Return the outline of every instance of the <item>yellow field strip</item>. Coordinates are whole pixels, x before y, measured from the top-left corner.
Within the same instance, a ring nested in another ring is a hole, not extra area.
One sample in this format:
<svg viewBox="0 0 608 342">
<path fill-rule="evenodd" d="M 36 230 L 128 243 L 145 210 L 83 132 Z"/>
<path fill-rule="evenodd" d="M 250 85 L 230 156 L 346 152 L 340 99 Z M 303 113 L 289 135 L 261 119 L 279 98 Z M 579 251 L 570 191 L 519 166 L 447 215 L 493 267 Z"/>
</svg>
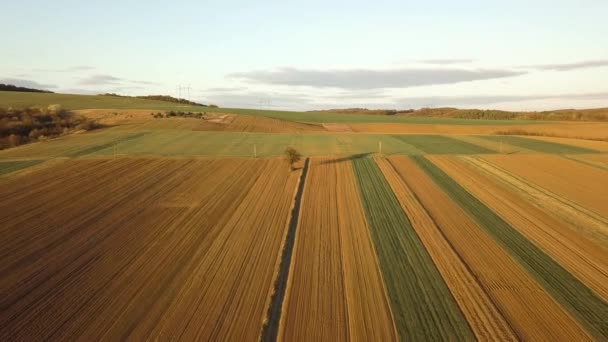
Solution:
<svg viewBox="0 0 608 342">
<path fill-rule="evenodd" d="M 524 198 L 530 203 L 559 217 L 563 222 L 567 222 L 572 229 L 601 244 L 608 248 L 608 220 L 592 211 L 537 185 L 533 184 L 525 179 L 510 173 L 500 167 L 481 158 L 475 157 L 463 156 L 462 159 L 475 167 L 479 170 L 490 175 L 504 184 Z"/>
<path fill-rule="evenodd" d="M 523 178 L 560 196 L 576 203 L 608 219 L 608 191 L 597 191 L 601 189 L 608 189 L 608 172 L 554 155 L 541 154 L 539 155 L 491 155 L 480 157 L 485 160 L 511 173 Z"/>
<path fill-rule="evenodd" d="M 288 341 L 302 340 L 355 341 L 392 341 L 397 340 L 391 313 L 373 245 L 371 241 L 359 198 L 351 164 L 347 161 L 324 158 L 311 159 L 303 196 L 300 219 L 296 233 L 296 239 L 278 339 Z"/>
</svg>

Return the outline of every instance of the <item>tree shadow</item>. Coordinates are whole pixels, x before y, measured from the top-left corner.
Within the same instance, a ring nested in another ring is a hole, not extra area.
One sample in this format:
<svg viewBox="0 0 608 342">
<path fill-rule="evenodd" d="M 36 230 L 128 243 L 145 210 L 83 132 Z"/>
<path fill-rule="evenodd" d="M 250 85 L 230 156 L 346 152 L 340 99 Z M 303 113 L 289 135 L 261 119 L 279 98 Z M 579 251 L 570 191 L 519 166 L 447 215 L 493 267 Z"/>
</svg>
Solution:
<svg viewBox="0 0 608 342">
<path fill-rule="evenodd" d="M 345 162 L 363 158 L 368 157 L 368 156 L 374 154 L 371 152 L 367 152 L 369 153 L 364 153 L 356 154 L 344 157 L 321 161 L 319 164 L 331 164 Z"/>
</svg>

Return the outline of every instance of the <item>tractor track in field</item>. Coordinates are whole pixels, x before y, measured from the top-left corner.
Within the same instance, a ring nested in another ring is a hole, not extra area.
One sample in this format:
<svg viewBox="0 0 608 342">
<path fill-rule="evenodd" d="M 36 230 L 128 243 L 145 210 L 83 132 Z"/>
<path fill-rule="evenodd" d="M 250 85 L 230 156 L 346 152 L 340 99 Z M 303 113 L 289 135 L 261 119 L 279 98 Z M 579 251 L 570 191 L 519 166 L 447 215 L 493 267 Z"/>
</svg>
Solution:
<svg viewBox="0 0 608 342">
<path fill-rule="evenodd" d="M 286 291 L 294 245 L 295 243 L 296 230 L 298 223 L 303 192 L 309 165 L 309 160 L 307 157 L 304 164 L 294 199 L 294 203 L 288 227 L 288 229 L 281 256 L 281 260 L 277 276 L 275 280 L 274 289 L 272 296 L 265 323 L 262 329 L 261 336 L 261 341 L 276 341 L 278 335 L 283 303 Z"/>
</svg>

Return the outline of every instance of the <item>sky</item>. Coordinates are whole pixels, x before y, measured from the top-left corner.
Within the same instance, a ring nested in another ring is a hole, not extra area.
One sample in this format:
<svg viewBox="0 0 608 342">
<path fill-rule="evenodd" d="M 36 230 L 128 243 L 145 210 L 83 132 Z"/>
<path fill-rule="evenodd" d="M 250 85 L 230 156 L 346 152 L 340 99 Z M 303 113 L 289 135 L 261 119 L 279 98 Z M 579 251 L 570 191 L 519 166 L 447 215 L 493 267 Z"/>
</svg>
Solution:
<svg viewBox="0 0 608 342">
<path fill-rule="evenodd" d="M 519 110 L 608 107 L 608 0 L 523 0 L 333 1 L 134 1 L 38 1 L 3 1 L 0 5 L 0 21 L 3 27 L 0 37 L 0 82 L 45 89 L 63 93 L 94 94 L 110 92 L 128 95 L 166 94 L 226 107 L 306 110 L 355 107 L 401 109 L 452 106 L 468 108 Z"/>
</svg>

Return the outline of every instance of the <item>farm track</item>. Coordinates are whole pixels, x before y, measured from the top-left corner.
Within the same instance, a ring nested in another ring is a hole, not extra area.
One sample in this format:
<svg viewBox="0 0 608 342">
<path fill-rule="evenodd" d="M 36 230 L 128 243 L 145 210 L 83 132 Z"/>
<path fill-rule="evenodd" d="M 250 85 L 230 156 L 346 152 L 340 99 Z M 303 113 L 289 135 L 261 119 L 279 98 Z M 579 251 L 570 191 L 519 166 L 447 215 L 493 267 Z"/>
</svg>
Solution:
<svg viewBox="0 0 608 342">
<path fill-rule="evenodd" d="M 608 220 L 592 211 L 577 204 L 566 198 L 559 196 L 553 192 L 534 184 L 527 180 L 511 173 L 483 159 L 463 156 L 463 159 L 480 170 L 491 175 L 496 179 L 507 185 L 514 191 L 534 205 L 551 213 L 559 217 L 563 221 L 569 223 L 569 226 L 581 234 L 601 244 L 608 248 Z"/>
<path fill-rule="evenodd" d="M 596 191 L 600 189 L 608 189 L 608 172 L 556 156 L 548 155 L 522 156 L 502 156 L 494 155 L 482 158 L 483 159 L 513 174 L 523 178 L 560 196 L 568 199 L 586 208 L 593 210 L 604 218 L 608 219 L 608 191 Z"/>
<path fill-rule="evenodd" d="M 525 340 L 591 340 L 591 338 L 563 308 L 533 279 L 520 264 L 469 217 L 424 171 L 411 160 L 404 157 L 397 156 L 388 158 L 397 172 L 414 193 L 441 231 L 454 250 L 468 267 L 479 283 L 509 323 L 519 338 Z"/>
<path fill-rule="evenodd" d="M 353 159 L 355 174 L 364 209 L 391 303 L 393 315 L 399 336 L 404 340 L 431 340 L 454 339 L 466 340 L 474 338 L 472 331 L 432 260 L 410 223 L 399 203 L 375 162 L 369 158 Z"/>
<path fill-rule="evenodd" d="M 411 222 L 413 227 L 423 243 L 453 295 L 474 333 L 477 340 L 494 341 L 515 341 L 517 337 L 510 326 L 468 267 L 445 238 L 440 229 L 409 187 L 405 184 L 389 161 L 377 157 L 376 161 Z"/>
<path fill-rule="evenodd" d="M 608 254 L 608 250 L 585 238 L 568 227 L 561 221 L 532 205 L 523 198 L 510 191 L 504 186 L 457 158 L 439 156 L 427 157 L 470 193 L 499 215 L 506 221 L 542 249 L 550 256 L 589 287 L 605 301 L 608 301 L 608 264 L 604 257 Z"/>
<path fill-rule="evenodd" d="M 305 340 L 338 341 L 387 341 L 396 340 L 395 330 L 378 263 L 358 196 L 356 185 L 350 162 L 333 158 L 312 158 L 302 200 L 302 206 L 291 268 L 288 288 L 285 300 L 280 339 L 287 341 Z"/>
<path fill-rule="evenodd" d="M 606 338 L 608 334 L 608 323 L 604 320 L 608 313 L 608 304 L 530 241 L 482 203 L 466 191 L 439 168 L 423 157 L 412 157 L 419 166 L 455 201 L 488 233 L 520 263 L 546 290 L 596 338 Z"/>
<path fill-rule="evenodd" d="M 279 247 L 286 223 L 291 194 L 279 195 L 293 183 L 295 174 L 288 176 L 280 161 L 120 159 L 116 161 L 100 160 L 77 160 L 4 184 L 1 190 L 0 207 L 12 209 L 0 217 L 3 237 L 2 289 L 0 325 L 0 339 L 107 339 L 176 337 L 195 331 L 200 335 L 257 337 L 264 317 Z M 225 289 L 232 290 L 232 300 L 224 299 L 220 306 L 226 310 L 205 311 L 205 315 L 186 305 L 201 297 L 202 290 L 211 285 L 218 299 Z M 215 269 L 215 279 L 224 279 L 224 288 L 218 294 L 213 281 L 200 281 Z M 271 192 L 274 199 L 265 203 L 265 208 L 254 207 L 259 195 Z M 172 329 L 172 335 L 158 329 L 179 326 L 186 322 L 192 323 L 182 330 Z M 218 265 L 204 274 L 194 272 L 211 263 Z M 263 171 L 273 175 L 272 181 L 263 181 L 259 176 Z M 236 315 L 250 318 L 237 325 L 232 324 Z M 200 320 L 213 323 L 204 332 Z M 250 266 L 246 271 L 236 264 L 239 260 Z M 246 227 L 237 240 L 234 233 L 242 226 Z M 234 244 L 236 248 L 220 248 L 227 242 Z M 246 225 L 240 220 L 251 220 L 252 224 Z M 235 277 L 248 280 L 241 284 Z M 269 229 L 266 233 L 251 229 Z"/>
</svg>

